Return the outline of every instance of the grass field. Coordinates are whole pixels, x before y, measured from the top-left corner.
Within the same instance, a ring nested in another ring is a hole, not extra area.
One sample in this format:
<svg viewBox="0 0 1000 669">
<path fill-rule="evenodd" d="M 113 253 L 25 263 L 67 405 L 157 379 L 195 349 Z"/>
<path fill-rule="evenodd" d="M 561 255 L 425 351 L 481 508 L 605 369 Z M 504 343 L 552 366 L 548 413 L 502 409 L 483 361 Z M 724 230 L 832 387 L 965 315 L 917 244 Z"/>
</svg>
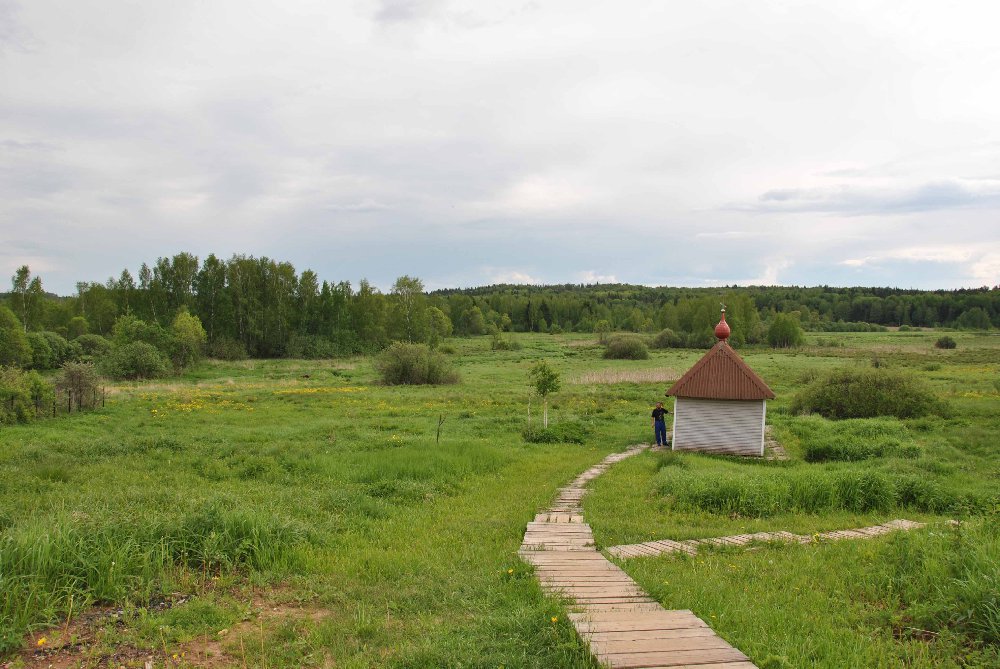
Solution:
<svg viewBox="0 0 1000 669">
<path fill-rule="evenodd" d="M 206 362 L 170 381 L 115 387 L 102 410 L 5 429 L 0 435 L 0 650 L 9 666 L 141 666 L 150 654 L 158 666 L 357 667 L 596 667 L 568 624 L 560 603 L 546 599 L 516 553 L 526 522 L 575 474 L 627 445 L 650 439 L 648 412 L 672 378 L 699 358 L 702 351 L 656 351 L 645 361 L 610 361 L 584 336 L 520 335 L 521 351 L 490 351 L 488 338 L 449 341 L 462 383 L 436 387 L 380 387 L 369 360 Z M 805 532 L 865 525 L 898 517 L 930 521 L 932 528 L 906 537 L 629 561 L 624 567 L 668 608 L 691 608 L 762 666 L 988 666 L 997 659 L 996 519 L 1000 422 L 1000 338 L 958 333 L 953 352 L 933 349 L 934 332 L 809 335 L 806 347 L 792 352 L 742 351 L 779 396 L 769 407 L 769 421 L 792 458 L 786 463 L 759 463 L 693 455 L 662 459 L 648 453 L 616 466 L 595 483 L 585 506 L 599 545 L 777 529 Z M 926 379 L 954 410 L 950 417 L 837 425 L 787 413 L 790 396 L 811 374 L 843 365 L 871 365 L 875 355 L 879 365 L 906 369 Z M 563 374 L 563 389 L 550 399 L 550 420 L 586 435 L 581 444 L 526 444 L 522 438 L 529 404 L 528 368 L 543 357 Z M 877 445 L 850 451 L 867 459 L 806 463 L 802 456 L 818 442 Z M 960 537 L 939 521 L 966 518 Z M 931 587 L 943 574 L 966 585 Z"/>
</svg>

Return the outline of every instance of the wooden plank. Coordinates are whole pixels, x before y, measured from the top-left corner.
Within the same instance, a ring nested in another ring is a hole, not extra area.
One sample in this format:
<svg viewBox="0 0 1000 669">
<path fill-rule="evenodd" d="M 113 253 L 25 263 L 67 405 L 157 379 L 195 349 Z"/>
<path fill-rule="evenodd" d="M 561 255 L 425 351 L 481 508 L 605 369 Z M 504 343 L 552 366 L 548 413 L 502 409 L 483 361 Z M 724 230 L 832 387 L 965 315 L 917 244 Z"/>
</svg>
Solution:
<svg viewBox="0 0 1000 669">
<path fill-rule="evenodd" d="M 619 653 L 638 653 L 683 651 L 729 649 L 733 649 L 726 641 L 715 635 L 704 635 L 702 636 L 689 636 L 674 638 L 637 639 L 621 640 L 591 640 L 590 644 L 593 652 L 598 655 L 603 655 Z"/>
<path fill-rule="evenodd" d="M 595 654 L 600 661 L 607 662 L 616 668 L 629 669 L 634 669 L 656 667 L 673 667 L 694 664 L 702 664 L 726 662 L 743 662 L 748 661 L 747 656 L 734 648 L 727 648 L 634 653 L 601 653 Z"/>
<path fill-rule="evenodd" d="M 716 636 L 713 630 L 704 626 L 703 628 L 684 628 L 664 630 L 643 630 L 600 632 L 591 632 L 581 635 L 586 641 L 622 641 L 652 639 L 672 639 L 688 637 L 711 637 Z"/>
</svg>

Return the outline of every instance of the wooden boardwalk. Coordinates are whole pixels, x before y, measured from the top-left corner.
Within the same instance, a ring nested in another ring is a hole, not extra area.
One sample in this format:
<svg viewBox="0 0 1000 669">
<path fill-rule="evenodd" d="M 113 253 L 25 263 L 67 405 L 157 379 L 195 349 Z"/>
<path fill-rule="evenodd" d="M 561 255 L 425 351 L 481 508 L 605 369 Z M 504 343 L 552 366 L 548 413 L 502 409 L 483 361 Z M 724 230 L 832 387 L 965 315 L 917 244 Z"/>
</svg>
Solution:
<svg viewBox="0 0 1000 669">
<path fill-rule="evenodd" d="M 616 557 L 624 559 L 682 552 L 694 555 L 700 546 L 715 545 L 742 546 L 756 542 L 776 541 L 794 543 L 810 543 L 816 541 L 832 541 L 846 539 L 865 539 L 883 535 L 894 531 L 909 530 L 924 527 L 924 523 L 902 519 L 898 519 L 879 525 L 855 529 L 831 531 L 808 535 L 799 535 L 784 531 L 755 533 L 695 540 L 676 541 L 664 540 L 615 546 L 607 548 L 608 553 Z"/>
<path fill-rule="evenodd" d="M 542 587 L 548 592 L 571 600 L 569 616 L 577 631 L 600 661 L 611 667 L 626 668 L 757 669 L 746 656 L 714 633 L 703 621 L 687 610 L 667 610 L 649 596 L 624 572 L 595 549 L 591 528 L 583 519 L 581 503 L 586 484 L 613 464 L 642 451 L 646 446 L 642 445 L 608 457 L 582 474 L 560 491 L 552 507 L 538 514 L 528 526 L 519 552 L 523 559 L 534 566 Z"/>
</svg>

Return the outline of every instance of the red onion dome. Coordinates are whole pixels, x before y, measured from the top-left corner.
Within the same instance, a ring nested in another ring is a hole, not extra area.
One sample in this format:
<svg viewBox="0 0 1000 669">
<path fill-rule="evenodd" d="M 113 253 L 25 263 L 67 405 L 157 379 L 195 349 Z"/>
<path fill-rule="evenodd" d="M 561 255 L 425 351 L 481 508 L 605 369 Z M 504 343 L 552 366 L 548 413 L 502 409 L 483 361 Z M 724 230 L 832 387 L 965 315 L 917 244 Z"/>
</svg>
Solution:
<svg viewBox="0 0 1000 669">
<path fill-rule="evenodd" d="M 725 340 L 730 336 L 731 332 L 730 326 L 727 323 L 725 317 L 725 309 L 722 309 L 720 321 L 715 328 L 714 333 L 719 340 Z"/>
</svg>

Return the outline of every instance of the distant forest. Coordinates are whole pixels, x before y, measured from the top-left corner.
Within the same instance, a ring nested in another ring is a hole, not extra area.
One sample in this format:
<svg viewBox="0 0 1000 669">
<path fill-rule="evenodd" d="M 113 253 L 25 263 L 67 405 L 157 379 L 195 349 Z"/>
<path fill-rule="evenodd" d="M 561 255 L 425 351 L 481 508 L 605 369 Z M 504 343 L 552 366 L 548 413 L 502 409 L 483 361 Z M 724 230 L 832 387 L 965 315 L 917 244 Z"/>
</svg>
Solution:
<svg viewBox="0 0 1000 669">
<path fill-rule="evenodd" d="M 721 302 L 727 305 L 735 345 L 763 342 L 767 326 L 778 313 L 794 315 L 805 330 L 865 330 L 881 326 L 946 327 L 980 329 L 1000 327 L 1000 287 L 928 291 L 881 288 L 792 287 L 772 286 L 689 288 L 569 284 L 553 286 L 500 285 L 426 292 L 419 278 L 401 277 L 386 294 L 362 280 L 358 285 L 320 280 L 316 273 L 265 257 L 235 255 L 227 260 L 210 255 L 202 261 L 187 252 L 141 266 L 134 275 L 127 269 L 104 283 L 79 282 L 75 296 L 58 297 L 44 292 L 43 280 L 24 266 L 12 279 L 12 291 L 2 299 L 26 332 L 54 332 L 69 340 L 84 334 L 112 336 L 116 321 L 125 316 L 167 328 L 183 310 L 198 318 L 205 329 L 209 350 L 237 347 L 254 357 L 345 355 L 379 350 L 393 340 L 428 341 L 451 335 L 472 335 L 498 331 L 529 332 L 591 332 L 602 330 L 654 333 L 666 328 L 709 343 Z"/>
</svg>

